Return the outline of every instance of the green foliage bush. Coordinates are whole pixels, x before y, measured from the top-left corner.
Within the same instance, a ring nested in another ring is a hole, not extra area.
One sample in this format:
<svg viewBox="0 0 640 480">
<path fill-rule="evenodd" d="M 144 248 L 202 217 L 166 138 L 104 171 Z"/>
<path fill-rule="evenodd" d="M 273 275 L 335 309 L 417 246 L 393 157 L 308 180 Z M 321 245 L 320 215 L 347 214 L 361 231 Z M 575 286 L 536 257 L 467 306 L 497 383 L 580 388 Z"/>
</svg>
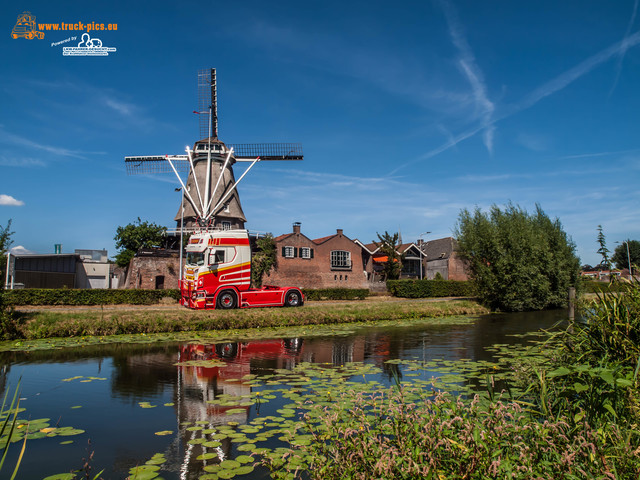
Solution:
<svg viewBox="0 0 640 480">
<path fill-rule="evenodd" d="M 472 280 L 476 283 L 479 297 L 483 303 L 493 310 L 512 311 L 539 310 L 566 306 L 569 287 L 580 287 L 579 260 L 575 253 L 575 245 L 565 233 L 559 220 L 551 220 L 537 204 L 535 213 L 531 214 L 509 203 L 503 211 L 494 204 L 489 213 L 483 213 L 478 207 L 472 214 L 465 209 L 460 212 L 456 230 L 460 256 L 468 261 Z"/>
<path fill-rule="evenodd" d="M 368 297 L 370 293 L 368 289 L 359 289 L 337 288 L 330 288 L 326 289 L 303 289 L 302 291 L 307 300 L 363 300 Z"/>
<path fill-rule="evenodd" d="M 142 305 L 157 304 L 164 296 L 179 300 L 180 294 L 178 289 L 156 290 L 112 289 L 22 289 L 20 290 L 5 290 L 3 296 L 5 305 L 12 306 L 20 306 L 67 305 L 71 306 L 80 305 L 103 305 L 126 304 Z"/>
<path fill-rule="evenodd" d="M 468 297 L 477 295 L 474 284 L 467 281 L 439 280 L 424 280 L 393 280 L 387 281 L 387 289 L 393 296 L 405 298 L 455 297 Z"/>
<path fill-rule="evenodd" d="M 268 275 L 273 268 L 277 267 L 277 260 L 276 245 L 271 233 L 261 237 L 256 240 L 256 248 L 252 255 L 251 264 L 252 268 L 251 273 L 252 283 L 253 287 L 260 288 L 262 285 L 264 275 Z"/>
<path fill-rule="evenodd" d="M 131 259 L 139 249 L 160 246 L 164 240 L 166 235 L 166 227 L 161 226 L 147 221 L 143 222 L 138 216 L 138 220 L 123 227 L 121 226 L 117 227 L 116 234 L 114 238 L 116 242 L 116 247 L 119 251 L 115 258 L 118 266 L 127 268 Z"/>
</svg>

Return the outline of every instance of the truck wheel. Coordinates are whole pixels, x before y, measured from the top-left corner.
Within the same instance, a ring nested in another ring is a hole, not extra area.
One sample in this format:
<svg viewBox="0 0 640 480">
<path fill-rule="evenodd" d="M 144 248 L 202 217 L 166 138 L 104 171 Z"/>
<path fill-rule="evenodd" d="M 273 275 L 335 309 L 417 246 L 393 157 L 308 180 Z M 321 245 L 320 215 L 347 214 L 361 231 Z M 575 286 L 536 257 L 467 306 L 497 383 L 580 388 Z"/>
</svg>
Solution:
<svg viewBox="0 0 640 480">
<path fill-rule="evenodd" d="M 238 351 L 238 343 L 225 343 L 223 344 L 219 344 L 215 345 L 215 350 L 218 357 L 223 358 L 236 358 Z"/>
<path fill-rule="evenodd" d="M 223 309 L 227 309 L 227 310 L 235 308 L 237 304 L 237 300 L 236 296 L 234 292 L 230 290 L 222 291 L 218 296 L 217 301 L 217 308 Z"/>
<path fill-rule="evenodd" d="M 291 290 L 286 293 L 285 300 L 285 306 L 290 307 L 302 306 L 303 302 L 302 300 L 302 296 L 300 292 L 296 290 Z"/>
</svg>

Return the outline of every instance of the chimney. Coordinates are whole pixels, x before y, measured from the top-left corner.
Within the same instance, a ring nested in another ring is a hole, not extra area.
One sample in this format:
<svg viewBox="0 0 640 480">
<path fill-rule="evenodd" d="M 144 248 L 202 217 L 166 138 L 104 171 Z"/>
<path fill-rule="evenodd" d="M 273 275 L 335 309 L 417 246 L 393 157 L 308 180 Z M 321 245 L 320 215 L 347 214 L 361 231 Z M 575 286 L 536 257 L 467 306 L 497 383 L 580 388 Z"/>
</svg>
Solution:
<svg viewBox="0 0 640 480">
<path fill-rule="evenodd" d="M 337 234 L 339 235 L 343 235 L 343 229 L 337 229 Z"/>
<path fill-rule="evenodd" d="M 301 222 L 294 222 L 293 225 L 293 233 L 296 234 L 300 234 L 301 226 Z"/>
</svg>

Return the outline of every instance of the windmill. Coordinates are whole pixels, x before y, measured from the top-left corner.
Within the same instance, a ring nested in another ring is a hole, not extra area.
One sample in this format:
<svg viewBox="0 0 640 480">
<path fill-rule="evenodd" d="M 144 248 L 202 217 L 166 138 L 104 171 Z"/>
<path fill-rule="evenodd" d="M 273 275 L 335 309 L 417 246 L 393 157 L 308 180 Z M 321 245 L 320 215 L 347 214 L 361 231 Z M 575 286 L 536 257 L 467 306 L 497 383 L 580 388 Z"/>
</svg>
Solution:
<svg viewBox="0 0 640 480">
<path fill-rule="evenodd" d="M 198 75 L 198 110 L 193 112 L 199 115 L 200 140 L 196 141 L 193 148 L 186 147 L 186 155 L 162 155 L 130 156 L 124 157 L 128 175 L 139 174 L 173 172 L 181 184 L 183 195 L 183 201 L 175 219 L 179 227 L 183 227 L 187 231 L 205 228 L 210 229 L 243 229 L 246 221 L 240 201 L 237 186 L 257 162 L 264 161 L 287 160 L 303 160 L 301 144 L 291 143 L 226 144 L 218 139 L 217 87 L 216 68 L 199 70 Z M 232 166 L 237 162 L 251 162 L 236 182 Z M 181 178 L 188 172 L 186 183 Z"/>
</svg>

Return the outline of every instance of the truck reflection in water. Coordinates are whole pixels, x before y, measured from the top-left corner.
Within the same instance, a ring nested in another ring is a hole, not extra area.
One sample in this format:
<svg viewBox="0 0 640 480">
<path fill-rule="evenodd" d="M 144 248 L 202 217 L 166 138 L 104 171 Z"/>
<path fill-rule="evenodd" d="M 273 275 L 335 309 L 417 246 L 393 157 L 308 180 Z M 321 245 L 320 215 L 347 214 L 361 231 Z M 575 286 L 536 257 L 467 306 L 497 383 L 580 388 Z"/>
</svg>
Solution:
<svg viewBox="0 0 640 480">
<path fill-rule="evenodd" d="M 190 477 L 208 464 L 216 464 L 226 459 L 232 458 L 232 440 L 229 436 L 218 440 L 219 445 L 209 447 L 199 440 L 205 438 L 204 430 L 212 431 L 218 426 L 227 424 L 240 425 L 247 424 L 250 416 L 251 404 L 243 405 L 251 400 L 252 390 L 249 380 L 255 376 L 272 374 L 274 368 L 291 369 L 303 360 L 304 343 L 302 339 L 292 338 L 238 343 L 234 342 L 215 344 L 185 344 L 179 347 L 178 358 L 178 422 L 180 426 L 180 436 L 184 445 L 184 455 L 181 470 L 182 478 Z M 184 362 L 211 361 L 212 366 L 184 364 Z M 211 404 L 218 399 L 234 399 L 227 405 Z M 196 460 L 198 456 L 212 453 L 216 455 L 204 461 Z"/>
</svg>

